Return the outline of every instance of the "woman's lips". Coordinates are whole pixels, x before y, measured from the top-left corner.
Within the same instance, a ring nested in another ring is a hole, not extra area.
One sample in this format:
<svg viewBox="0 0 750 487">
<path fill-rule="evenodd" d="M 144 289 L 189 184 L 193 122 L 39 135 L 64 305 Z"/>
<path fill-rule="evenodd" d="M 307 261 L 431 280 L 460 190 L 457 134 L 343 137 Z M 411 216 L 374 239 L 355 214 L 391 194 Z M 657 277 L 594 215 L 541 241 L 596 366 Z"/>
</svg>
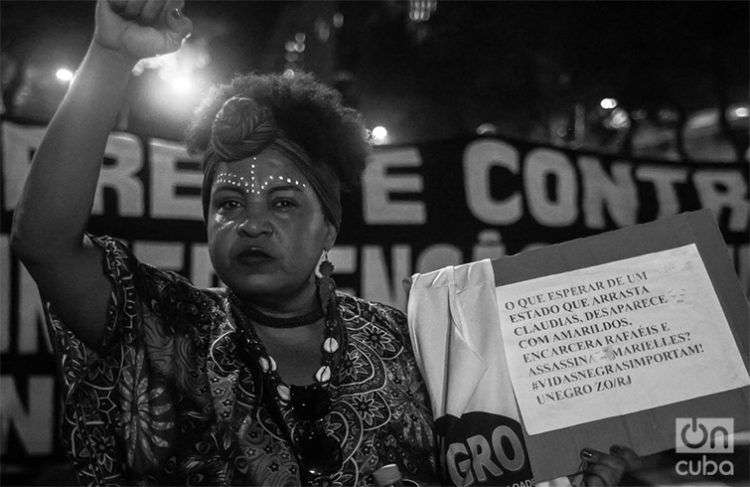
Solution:
<svg viewBox="0 0 750 487">
<path fill-rule="evenodd" d="M 241 252 L 237 255 L 236 259 L 239 263 L 247 265 L 257 265 L 269 262 L 269 261 L 273 260 L 273 257 L 267 253 L 259 249 L 249 249 Z"/>
</svg>

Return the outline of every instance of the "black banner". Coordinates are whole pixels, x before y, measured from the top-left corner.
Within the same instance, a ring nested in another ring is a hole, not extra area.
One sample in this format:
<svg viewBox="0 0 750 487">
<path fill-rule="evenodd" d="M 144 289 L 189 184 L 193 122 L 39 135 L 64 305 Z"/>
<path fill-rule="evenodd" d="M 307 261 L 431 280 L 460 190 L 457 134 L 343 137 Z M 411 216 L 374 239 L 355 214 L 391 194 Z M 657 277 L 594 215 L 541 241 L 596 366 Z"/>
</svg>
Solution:
<svg viewBox="0 0 750 487">
<path fill-rule="evenodd" d="M 409 145 L 376 147 L 363 178 L 361 190 L 344 197 L 344 226 L 331 255 L 339 287 L 365 298 L 404 307 L 406 297 L 400 281 L 411 274 L 488 257 L 492 258 L 696 209 L 713 209 L 746 292 L 750 283 L 748 176 L 747 164 L 665 162 L 582 152 L 507 139 L 469 137 Z M 201 210 L 200 187 L 202 175 L 199 162 L 186 154 L 183 144 L 118 132 L 109 139 L 89 231 L 110 234 L 130 241 L 137 257 L 159 267 L 176 270 L 203 287 L 218 284 L 209 261 Z M 38 294 L 31 278 L 9 251 L 11 220 L 34 152 L 45 128 L 4 121 L 2 125 L 2 169 L 0 210 L 0 350 L 2 357 L 2 461 L 6 466 L 61 453 L 54 429 L 57 422 L 55 370 L 44 328 Z"/>
</svg>

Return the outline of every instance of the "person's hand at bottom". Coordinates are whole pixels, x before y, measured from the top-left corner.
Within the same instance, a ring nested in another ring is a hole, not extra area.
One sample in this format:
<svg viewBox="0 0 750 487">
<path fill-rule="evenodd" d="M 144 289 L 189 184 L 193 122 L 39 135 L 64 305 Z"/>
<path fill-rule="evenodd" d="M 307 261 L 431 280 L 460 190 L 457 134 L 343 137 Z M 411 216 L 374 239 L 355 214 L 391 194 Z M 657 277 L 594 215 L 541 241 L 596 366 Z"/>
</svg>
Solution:
<svg viewBox="0 0 750 487">
<path fill-rule="evenodd" d="M 583 484 L 589 487 L 612 486 L 619 485 L 624 473 L 638 468 L 641 464 L 641 460 L 633 450 L 629 448 L 617 445 L 613 445 L 610 449 L 609 454 L 588 448 L 583 449 L 580 455 L 585 464 L 583 471 Z"/>
</svg>

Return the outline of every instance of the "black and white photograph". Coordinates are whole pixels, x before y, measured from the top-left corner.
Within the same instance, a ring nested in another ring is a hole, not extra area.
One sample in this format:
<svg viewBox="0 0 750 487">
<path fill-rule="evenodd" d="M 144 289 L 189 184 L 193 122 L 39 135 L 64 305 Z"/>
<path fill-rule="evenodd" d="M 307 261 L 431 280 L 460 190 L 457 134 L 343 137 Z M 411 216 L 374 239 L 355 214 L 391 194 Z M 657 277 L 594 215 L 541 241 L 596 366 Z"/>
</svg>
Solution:
<svg viewBox="0 0 750 487">
<path fill-rule="evenodd" d="M 0 483 L 4 486 L 85 486 L 554 487 L 657 486 L 750 487 L 750 1 L 192 0 L 0 0 Z"/>
</svg>

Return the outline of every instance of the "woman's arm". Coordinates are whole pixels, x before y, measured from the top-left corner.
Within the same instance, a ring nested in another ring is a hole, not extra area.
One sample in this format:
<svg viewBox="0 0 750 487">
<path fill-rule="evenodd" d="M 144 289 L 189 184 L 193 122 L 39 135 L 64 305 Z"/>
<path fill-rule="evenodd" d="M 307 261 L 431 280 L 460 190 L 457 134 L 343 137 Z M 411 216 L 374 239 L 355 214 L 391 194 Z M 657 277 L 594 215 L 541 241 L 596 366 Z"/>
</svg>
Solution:
<svg viewBox="0 0 750 487">
<path fill-rule="evenodd" d="M 139 58 L 177 50 L 182 39 L 192 28 L 190 21 L 178 13 L 183 1 L 159 0 L 116 2 L 109 0 L 99 0 L 96 7 L 96 27 L 93 40 L 69 90 L 54 116 L 33 159 L 23 192 L 14 216 L 11 243 L 14 253 L 20 258 L 36 281 L 42 295 L 52 303 L 57 313 L 86 344 L 96 346 L 101 341 L 111 286 L 102 273 L 102 252 L 83 237 L 89 217 L 107 139 L 124 98 L 132 67 Z"/>
</svg>

